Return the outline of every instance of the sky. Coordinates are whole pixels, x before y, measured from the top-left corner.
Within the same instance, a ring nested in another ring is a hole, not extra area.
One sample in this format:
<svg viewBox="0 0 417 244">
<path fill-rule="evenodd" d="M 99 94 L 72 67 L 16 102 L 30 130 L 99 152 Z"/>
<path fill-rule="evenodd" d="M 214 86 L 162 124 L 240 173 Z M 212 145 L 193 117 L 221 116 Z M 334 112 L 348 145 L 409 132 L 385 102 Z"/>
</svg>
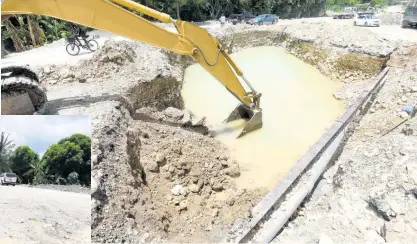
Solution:
<svg viewBox="0 0 417 244">
<path fill-rule="evenodd" d="M 61 139 L 68 137 L 75 133 L 81 133 L 91 137 L 91 120 L 89 115 L 56 115 L 58 116 L 51 115 L 43 116 L 37 115 L 21 116 L 15 116 L 10 115 L 6 116 L 0 116 L 0 130 L 9 133 L 9 139 L 13 140 L 16 147 L 26 145 L 39 154 L 41 158 L 49 146 L 57 142 Z"/>
</svg>

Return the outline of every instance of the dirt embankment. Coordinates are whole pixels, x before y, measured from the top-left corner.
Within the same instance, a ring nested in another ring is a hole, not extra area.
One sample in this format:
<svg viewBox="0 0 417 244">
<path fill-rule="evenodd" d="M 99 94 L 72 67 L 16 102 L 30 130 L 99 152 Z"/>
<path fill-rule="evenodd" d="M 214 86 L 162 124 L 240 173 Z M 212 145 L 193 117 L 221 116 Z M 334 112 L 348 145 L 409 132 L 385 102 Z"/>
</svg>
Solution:
<svg viewBox="0 0 417 244">
<path fill-rule="evenodd" d="M 238 191 L 233 184 L 233 179 L 239 176 L 239 165 L 229 158 L 229 152 L 214 139 L 206 135 L 207 129 L 201 124 L 202 118 L 196 118 L 184 111 L 180 91 L 184 68 L 192 62 L 189 58 L 167 53 L 156 48 L 128 41 L 108 43 L 96 53 L 91 60 L 84 61 L 75 66 L 53 66 L 42 68 L 41 73 L 42 82 L 48 87 L 49 104 L 45 112 L 52 114 L 92 114 L 93 124 L 93 149 L 92 172 L 93 181 L 92 228 L 92 240 L 96 242 L 121 242 L 208 241 L 213 242 L 223 240 L 235 219 L 250 219 L 250 210 L 266 192 L 265 188 L 254 191 Z M 387 57 L 396 47 L 387 41 L 378 39 L 368 31 L 350 36 L 354 31 L 349 27 L 336 37 L 328 34 L 331 28 L 323 24 L 305 23 L 298 28 L 294 26 L 252 27 L 235 27 L 211 30 L 233 52 L 242 48 L 263 45 L 283 46 L 290 52 L 318 68 L 337 82 L 344 82 L 346 86 L 337 97 L 350 102 L 366 84 L 367 79 L 375 76 L 386 63 Z"/>
</svg>

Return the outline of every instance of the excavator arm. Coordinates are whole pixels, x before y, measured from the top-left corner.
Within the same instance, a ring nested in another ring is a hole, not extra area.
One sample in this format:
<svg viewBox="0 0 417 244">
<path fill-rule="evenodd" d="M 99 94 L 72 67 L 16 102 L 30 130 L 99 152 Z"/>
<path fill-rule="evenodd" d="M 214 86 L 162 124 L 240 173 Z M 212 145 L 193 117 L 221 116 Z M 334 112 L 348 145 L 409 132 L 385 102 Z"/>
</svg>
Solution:
<svg viewBox="0 0 417 244">
<path fill-rule="evenodd" d="M 1 16 L 17 14 L 32 14 L 48 16 L 106 31 L 132 39 L 143 42 L 169 50 L 179 54 L 192 56 L 195 60 L 218 80 L 232 94 L 242 103 L 232 112 L 226 121 L 230 121 L 240 118 L 249 118 L 250 120 L 239 136 L 262 126 L 262 114 L 259 103 L 261 94 L 256 92 L 249 82 L 245 78 L 241 71 L 222 47 L 218 40 L 212 36 L 204 29 L 188 22 L 173 19 L 168 15 L 129 0 L 8 0 L 2 1 Z M 165 23 L 172 23 L 176 28 L 178 33 L 171 32 L 158 26 L 134 13 L 134 11 L 154 18 Z M 246 91 L 238 77 L 242 78 L 251 91 Z"/>
</svg>

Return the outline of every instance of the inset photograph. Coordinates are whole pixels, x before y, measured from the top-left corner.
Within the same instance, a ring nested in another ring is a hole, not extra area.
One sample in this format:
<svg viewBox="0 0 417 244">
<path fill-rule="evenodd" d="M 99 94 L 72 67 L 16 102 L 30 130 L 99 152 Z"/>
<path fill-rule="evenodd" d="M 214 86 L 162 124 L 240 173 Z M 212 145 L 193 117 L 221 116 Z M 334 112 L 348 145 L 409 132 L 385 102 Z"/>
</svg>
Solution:
<svg viewBox="0 0 417 244">
<path fill-rule="evenodd" d="M 90 189 L 91 177 L 91 120 L 89 115 L 75 115 L 73 116 L 0 116 L 0 207 L 1 211 L 0 232 L 0 243 L 90 243 L 91 239 Z"/>
</svg>

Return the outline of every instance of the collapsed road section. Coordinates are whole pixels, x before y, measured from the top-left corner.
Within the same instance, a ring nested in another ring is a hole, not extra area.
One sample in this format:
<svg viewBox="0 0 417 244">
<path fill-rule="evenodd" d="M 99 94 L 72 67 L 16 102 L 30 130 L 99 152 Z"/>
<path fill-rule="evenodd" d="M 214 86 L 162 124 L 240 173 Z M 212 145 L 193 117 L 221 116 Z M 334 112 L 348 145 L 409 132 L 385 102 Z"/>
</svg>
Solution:
<svg viewBox="0 0 417 244">
<path fill-rule="evenodd" d="M 190 59 L 169 53 L 153 47 L 128 41 L 106 43 L 90 60 L 82 61 L 75 66 L 59 65 L 40 67 L 38 71 L 42 85 L 46 87 L 49 101 L 45 109 L 46 114 L 93 114 L 93 148 L 92 171 L 93 182 L 92 207 L 92 241 L 97 242 L 217 242 L 227 239 L 231 241 L 235 240 L 243 226 L 256 216 L 253 207 L 259 204 L 272 187 L 268 184 L 242 187 L 239 182 L 252 168 L 236 160 L 230 147 L 217 139 L 210 126 L 210 119 L 187 111 L 186 98 L 181 94 L 185 87 L 183 83 L 186 68 L 193 63 Z M 232 55 L 249 48 L 268 46 L 279 47 L 318 70 L 338 86 L 331 96 L 350 107 L 386 66 L 391 66 L 384 85 L 369 110 L 347 143 L 339 158 L 348 160 L 349 156 L 343 156 L 346 151 L 355 150 L 357 143 L 363 143 L 392 128 L 401 117 L 410 116 L 400 111 L 402 107 L 416 100 L 412 78 L 416 71 L 412 63 L 413 47 L 389 41 L 363 29 L 359 31 L 352 26 L 335 27 L 342 34 L 334 35 L 334 26 L 319 21 L 309 23 L 256 27 L 238 26 L 222 28 L 209 28 L 210 32 L 219 38 Z M 301 216 L 293 221 L 289 222 L 277 239 L 287 237 L 292 240 L 303 231 L 309 231 L 307 242 L 314 242 L 323 231 L 300 224 Z M 284 176 L 298 158 L 294 158 L 289 168 L 277 174 L 275 182 Z M 324 219 L 315 219 L 318 223 L 329 226 L 332 222 L 331 217 Z M 355 171 L 357 177 L 364 162 L 358 159 Z M 403 137 L 400 127 L 388 136 Z M 327 131 L 323 128 L 315 139 L 311 141 L 311 146 Z M 312 206 L 312 210 L 304 209 L 304 216 L 314 216 L 314 212 L 307 213 L 316 209 Z M 411 148 L 403 152 L 411 157 L 416 154 Z M 408 136 L 403 140 L 412 144 L 414 136 Z M 383 116 L 377 123 L 370 116 Z M 407 128 L 416 128 L 412 118 Z M 352 240 L 348 237 L 343 236 L 335 241 Z M 359 175 L 365 185 L 367 175 Z M 341 118 L 336 116 L 328 125 Z M 338 178 L 350 175 L 338 173 Z M 339 233 L 343 233 L 344 228 L 338 228 Z M 412 216 L 407 216 L 406 221 L 412 220 Z M 356 182 L 352 176 L 348 181 Z M 369 170 L 376 166 L 369 164 Z M 397 214 L 399 220 L 404 215 Z M 345 190 L 342 182 L 340 189 Z M 349 171 L 343 166 L 343 172 Z"/>
</svg>

